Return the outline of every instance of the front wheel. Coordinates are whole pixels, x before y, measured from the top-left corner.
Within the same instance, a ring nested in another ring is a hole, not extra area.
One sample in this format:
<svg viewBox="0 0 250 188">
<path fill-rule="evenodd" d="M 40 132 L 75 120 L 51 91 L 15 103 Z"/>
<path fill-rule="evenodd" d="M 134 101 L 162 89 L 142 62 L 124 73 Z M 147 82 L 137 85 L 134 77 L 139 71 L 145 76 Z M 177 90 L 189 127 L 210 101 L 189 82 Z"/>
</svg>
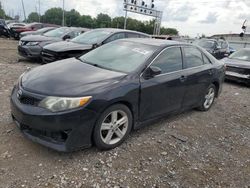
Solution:
<svg viewBox="0 0 250 188">
<path fill-rule="evenodd" d="M 105 150 L 112 149 L 120 145 L 127 137 L 131 130 L 132 126 L 132 116 L 131 112 L 127 106 L 120 104 L 116 104 L 106 109 L 102 114 L 98 120 L 94 129 L 94 132 L 93 137 L 96 147 L 102 150 Z"/>
<path fill-rule="evenodd" d="M 206 111 L 210 109 L 215 99 L 216 93 L 216 88 L 214 84 L 211 84 L 208 88 L 205 95 L 204 95 L 202 103 L 198 108 L 198 109 L 202 111 Z"/>
</svg>

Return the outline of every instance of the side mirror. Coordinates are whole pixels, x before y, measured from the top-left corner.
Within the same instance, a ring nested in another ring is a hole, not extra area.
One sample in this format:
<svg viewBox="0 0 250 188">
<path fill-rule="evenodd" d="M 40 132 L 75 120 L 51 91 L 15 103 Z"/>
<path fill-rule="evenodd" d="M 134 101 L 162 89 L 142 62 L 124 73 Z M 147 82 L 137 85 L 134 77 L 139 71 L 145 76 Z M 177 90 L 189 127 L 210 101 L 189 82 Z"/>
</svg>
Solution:
<svg viewBox="0 0 250 188">
<path fill-rule="evenodd" d="M 151 66 L 145 71 L 144 76 L 145 79 L 149 79 L 155 77 L 157 75 L 161 74 L 162 72 L 162 71 L 159 67 L 153 66 Z"/>
<path fill-rule="evenodd" d="M 68 35 L 65 35 L 63 38 L 63 40 L 66 40 L 72 38 Z"/>
</svg>

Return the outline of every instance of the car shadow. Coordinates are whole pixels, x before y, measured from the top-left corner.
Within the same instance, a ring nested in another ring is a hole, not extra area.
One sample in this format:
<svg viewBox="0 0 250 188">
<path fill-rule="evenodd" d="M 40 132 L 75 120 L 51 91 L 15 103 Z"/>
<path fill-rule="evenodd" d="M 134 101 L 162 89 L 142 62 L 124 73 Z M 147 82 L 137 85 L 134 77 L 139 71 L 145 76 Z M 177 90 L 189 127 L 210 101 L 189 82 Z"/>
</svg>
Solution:
<svg viewBox="0 0 250 188">
<path fill-rule="evenodd" d="M 226 79 L 225 82 L 232 85 L 237 86 L 246 87 L 250 88 L 250 85 L 248 85 L 245 83 L 232 80 L 230 80 Z"/>
</svg>

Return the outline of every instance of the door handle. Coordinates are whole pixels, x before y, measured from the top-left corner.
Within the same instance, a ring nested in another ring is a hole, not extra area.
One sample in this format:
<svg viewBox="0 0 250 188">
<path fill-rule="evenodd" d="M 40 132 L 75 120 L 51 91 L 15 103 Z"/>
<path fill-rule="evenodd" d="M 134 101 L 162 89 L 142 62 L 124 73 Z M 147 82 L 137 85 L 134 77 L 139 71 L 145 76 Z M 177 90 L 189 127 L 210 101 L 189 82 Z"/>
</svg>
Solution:
<svg viewBox="0 0 250 188">
<path fill-rule="evenodd" d="M 182 75 L 180 78 L 181 83 L 182 82 L 186 81 L 187 77 L 188 76 Z"/>
</svg>

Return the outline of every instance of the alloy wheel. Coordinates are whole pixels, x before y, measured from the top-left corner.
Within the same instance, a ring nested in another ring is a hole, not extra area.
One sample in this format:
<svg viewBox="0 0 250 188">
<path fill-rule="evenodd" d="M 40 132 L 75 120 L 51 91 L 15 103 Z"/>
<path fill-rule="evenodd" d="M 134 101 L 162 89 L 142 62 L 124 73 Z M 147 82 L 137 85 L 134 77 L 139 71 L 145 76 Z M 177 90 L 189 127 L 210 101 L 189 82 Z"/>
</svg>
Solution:
<svg viewBox="0 0 250 188">
<path fill-rule="evenodd" d="M 203 104 L 205 109 L 211 108 L 210 107 L 212 104 L 214 100 L 215 96 L 215 91 L 213 87 L 212 87 L 210 88 L 209 89 L 206 95 L 205 96 L 205 100 L 204 104 Z"/>
<path fill-rule="evenodd" d="M 126 134 L 128 129 L 128 125 L 129 121 L 128 120 L 128 116 L 124 111 L 120 110 L 116 110 L 109 113 L 104 119 L 101 125 L 100 132 L 101 138 L 104 143 L 108 145 L 112 145 L 118 143 Z"/>
</svg>

